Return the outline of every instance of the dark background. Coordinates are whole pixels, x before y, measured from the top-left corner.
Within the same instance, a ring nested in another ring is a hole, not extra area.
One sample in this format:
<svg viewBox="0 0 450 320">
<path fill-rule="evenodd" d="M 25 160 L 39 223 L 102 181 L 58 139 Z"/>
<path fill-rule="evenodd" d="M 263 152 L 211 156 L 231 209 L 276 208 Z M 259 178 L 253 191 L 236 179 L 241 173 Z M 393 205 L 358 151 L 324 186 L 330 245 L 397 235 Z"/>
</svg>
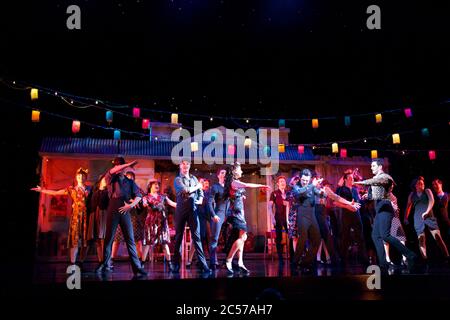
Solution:
<svg viewBox="0 0 450 320">
<path fill-rule="evenodd" d="M 378 152 L 391 160 L 391 173 L 398 182 L 397 194 L 402 205 L 405 201 L 411 179 L 420 174 L 426 176 L 428 186 L 431 178 L 438 177 L 449 183 L 449 104 L 444 102 L 450 100 L 450 20 L 448 7 L 434 2 L 376 1 L 343 2 L 339 1 L 214 1 L 79 1 L 2 2 L 0 12 L 0 77 L 39 85 L 79 95 L 171 112 L 241 117 L 286 118 L 337 117 L 321 121 L 319 130 L 313 131 L 310 122 L 285 122 L 291 129 L 290 142 L 295 143 L 317 143 L 386 135 L 382 138 L 344 146 L 349 149 L 349 155 L 369 156 L 369 151 L 352 149 L 394 149 L 396 152 Z M 24 105 L 32 106 L 89 122 L 105 125 L 104 110 L 76 109 L 44 95 L 33 106 L 29 100 L 29 91 L 12 90 L 0 83 L 2 167 L 6 174 L 0 188 L 7 218 L 3 228 L 8 251 L 6 267 L 24 273 L 24 278 L 14 286 L 29 284 L 33 260 L 38 196 L 28 190 L 38 182 L 38 150 L 42 136 L 71 136 L 71 122 L 42 115 L 40 124 L 30 123 L 30 111 Z M 384 114 L 382 125 L 376 125 L 372 116 L 353 118 L 351 128 L 343 127 L 343 116 L 411 107 L 415 116 L 407 120 L 402 113 Z M 211 126 L 246 127 L 277 126 L 277 121 L 213 120 L 205 122 Z M 66 9 L 71 3 L 81 6 L 82 30 L 68 30 Z M 382 30 L 368 30 L 366 9 L 371 3 L 381 6 Z M 132 131 L 139 131 L 139 124 L 116 115 L 113 124 Z M 111 137 L 111 131 L 83 127 L 79 136 Z M 392 147 L 390 134 L 409 130 L 414 133 L 401 136 L 401 146 Z M 153 121 L 169 121 L 171 114 L 142 112 Z M 436 162 L 428 161 L 428 149 L 438 149 Z M 190 127 L 196 118 L 180 116 L 180 122 Z M 422 138 L 419 131 L 424 127 L 430 127 L 430 139 Z M 330 146 L 316 150 L 318 154 L 330 154 Z M 133 137 L 122 134 L 123 139 Z"/>
</svg>

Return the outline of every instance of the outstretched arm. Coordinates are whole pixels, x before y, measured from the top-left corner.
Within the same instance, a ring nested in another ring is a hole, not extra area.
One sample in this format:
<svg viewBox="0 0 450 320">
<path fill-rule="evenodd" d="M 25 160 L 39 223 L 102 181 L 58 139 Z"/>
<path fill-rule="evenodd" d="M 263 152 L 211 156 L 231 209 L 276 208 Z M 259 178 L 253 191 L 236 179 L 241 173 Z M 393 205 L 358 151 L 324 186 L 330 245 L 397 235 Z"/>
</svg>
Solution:
<svg viewBox="0 0 450 320">
<path fill-rule="evenodd" d="M 56 190 L 42 189 L 39 185 L 35 188 L 31 188 L 30 190 L 38 192 L 45 194 L 52 195 L 67 195 L 67 190 L 65 189 Z"/>
<path fill-rule="evenodd" d="M 266 185 L 260 184 L 250 183 L 246 183 L 239 181 L 236 180 L 232 182 L 233 186 L 233 187 L 238 188 L 261 188 L 270 189 L 270 187 Z"/>
<path fill-rule="evenodd" d="M 132 167 L 138 163 L 138 161 L 136 160 L 133 161 L 128 163 L 126 163 L 122 165 L 117 165 L 115 166 L 111 169 L 109 171 L 110 174 L 115 174 L 128 167 Z"/>
<path fill-rule="evenodd" d="M 425 192 L 428 197 L 429 201 L 428 200 L 428 205 L 427 209 L 422 215 L 423 218 L 425 219 L 426 216 L 429 215 L 433 207 L 434 203 L 434 197 L 430 189 L 425 189 Z"/>
<path fill-rule="evenodd" d="M 351 202 L 341 197 L 336 194 L 327 186 L 325 188 L 324 186 L 325 195 L 329 197 L 331 199 L 338 203 L 340 203 L 347 206 L 350 206 L 356 209 L 356 210 L 360 208 L 360 204 L 356 202 Z"/>
<path fill-rule="evenodd" d="M 168 205 L 174 208 L 176 208 L 177 205 L 176 202 L 173 201 L 167 197 L 165 197 L 166 201 Z"/>
</svg>

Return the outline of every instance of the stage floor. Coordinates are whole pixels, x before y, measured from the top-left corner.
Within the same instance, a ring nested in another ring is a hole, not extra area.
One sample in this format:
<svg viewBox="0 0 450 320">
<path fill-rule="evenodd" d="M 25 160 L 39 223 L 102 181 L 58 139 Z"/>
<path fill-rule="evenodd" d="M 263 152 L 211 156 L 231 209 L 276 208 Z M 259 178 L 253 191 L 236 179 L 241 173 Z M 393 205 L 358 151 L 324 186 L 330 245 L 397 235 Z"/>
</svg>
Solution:
<svg viewBox="0 0 450 320">
<path fill-rule="evenodd" d="M 430 267 L 419 274 L 410 274 L 405 270 L 400 269 L 393 271 L 391 275 L 381 276 L 381 290 L 372 290 L 367 287 L 368 276 L 360 265 L 355 265 L 345 268 L 340 268 L 321 265 L 312 274 L 292 273 L 288 261 L 281 267 L 276 259 L 264 259 L 262 255 L 249 255 L 244 262 L 251 273 L 247 277 L 238 272 L 230 276 L 223 267 L 208 275 L 203 274 L 194 267 L 190 269 L 182 267 L 179 274 L 170 273 L 162 261 L 146 263 L 147 277 L 134 278 L 128 261 L 114 261 L 114 272 L 99 275 L 94 272 L 97 263 L 91 262 L 83 264 L 81 280 L 81 290 L 68 290 L 66 284 L 67 277 L 66 270 L 68 263 L 36 263 L 33 278 L 33 292 L 40 297 L 48 295 L 59 298 L 76 295 L 85 298 L 97 299 L 99 297 L 106 299 L 138 298 L 143 295 L 154 301 L 210 301 L 223 300 L 236 301 L 245 300 L 253 301 L 266 295 L 269 289 L 269 296 L 283 299 L 287 301 L 356 300 L 382 300 L 427 299 L 450 300 L 450 268 L 443 266 Z"/>
</svg>

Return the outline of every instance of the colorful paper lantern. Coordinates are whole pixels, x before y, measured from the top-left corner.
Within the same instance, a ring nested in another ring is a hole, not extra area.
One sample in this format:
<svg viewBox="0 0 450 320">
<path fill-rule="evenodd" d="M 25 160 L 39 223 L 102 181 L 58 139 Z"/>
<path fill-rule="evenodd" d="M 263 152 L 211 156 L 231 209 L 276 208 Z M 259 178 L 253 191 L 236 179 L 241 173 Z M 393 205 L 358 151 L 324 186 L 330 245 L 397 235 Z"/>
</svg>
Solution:
<svg viewBox="0 0 450 320">
<path fill-rule="evenodd" d="M 312 128 L 317 129 L 319 126 L 319 120 L 317 119 L 312 119 Z"/>
<path fill-rule="evenodd" d="M 345 116 L 344 121 L 346 127 L 347 125 L 347 127 L 351 125 L 351 120 L 350 116 Z"/>
<path fill-rule="evenodd" d="M 214 141 L 212 142 L 216 141 L 218 136 L 216 132 L 215 132 L 213 133 L 212 133 L 211 137 L 211 141 Z"/>
<path fill-rule="evenodd" d="M 40 111 L 36 110 L 32 110 L 32 114 L 31 116 L 32 122 L 39 122 L 40 120 Z"/>
<path fill-rule="evenodd" d="M 382 114 L 380 113 L 375 115 L 376 123 L 381 123 L 382 121 Z"/>
<path fill-rule="evenodd" d="M 37 100 L 38 98 L 38 89 L 34 88 L 32 88 L 30 92 L 31 101 L 32 100 Z"/>
<path fill-rule="evenodd" d="M 271 150 L 270 146 L 266 146 L 268 145 L 264 146 L 263 150 L 266 156 L 269 157 L 270 155 Z"/>
<path fill-rule="evenodd" d="M 81 125 L 80 121 L 76 120 L 73 120 L 72 125 L 72 132 L 75 134 L 79 132 L 80 131 L 80 127 Z"/>
<path fill-rule="evenodd" d="M 106 111 L 106 121 L 110 124 L 112 123 L 113 119 L 113 112 L 111 111 Z"/>
<path fill-rule="evenodd" d="M 340 157 L 342 158 L 346 158 L 347 156 L 347 149 L 343 148 L 341 148 L 340 151 Z"/>
<path fill-rule="evenodd" d="M 397 133 L 396 133 L 392 135 L 393 143 L 394 144 L 400 144 L 400 135 Z"/>
<path fill-rule="evenodd" d="M 121 138 L 121 131 L 119 130 L 114 130 L 114 140 L 120 140 Z"/>
<path fill-rule="evenodd" d="M 283 144 L 278 144 L 278 152 L 280 153 L 284 153 L 285 151 L 285 145 Z"/>
<path fill-rule="evenodd" d="M 236 147 L 233 145 L 228 145 L 227 149 L 227 153 L 230 155 L 235 155 Z"/>
<path fill-rule="evenodd" d="M 434 160 L 436 159 L 436 151 L 432 150 L 430 150 L 429 153 L 429 159 L 433 161 Z"/>
<path fill-rule="evenodd" d="M 148 119 L 142 119 L 142 129 L 146 130 L 149 129 L 150 124 L 150 120 Z"/>
<path fill-rule="evenodd" d="M 139 118 L 140 116 L 140 108 L 134 107 L 132 110 L 133 117 L 135 118 Z"/>
<path fill-rule="evenodd" d="M 191 142 L 191 152 L 194 152 L 198 151 L 199 148 L 198 143 L 199 142 Z"/>
<path fill-rule="evenodd" d="M 407 118 L 411 118 L 412 116 L 412 110 L 409 108 L 405 108 L 404 111 L 405 115 Z"/>
<path fill-rule="evenodd" d="M 339 152 L 338 143 L 333 143 L 332 146 L 332 153 L 337 153 Z"/>
<path fill-rule="evenodd" d="M 428 137 L 430 136 L 429 129 L 427 128 L 423 128 L 421 131 L 423 137 Z"/>
<path fill-rule="evenodd" d="M 285 126 L 285 120 L 284 119 L 280 119 L 279 122 L 279 126 L 280 128 L 284 128 Z"/>
<path fill-rule="evenodd" d="M 171 123 L 174 124 L 178 124 L 178 114 L 173 113 L 171 116 Z"/>
<path fill-rule="evenodd" d="M 299 145 L 298 148 L 298 153 L 300 154 L 304 154 L 305 149 L 304 145 Z"/>
<path fill-rule="evenodd" d="M 378 158 L 378 154 L 377 150 L 371 150 L 371 158 L 374 159 Z"/>
<path fill-rule="evenodd" d="M 246 138 L 244 142 L 244 146 L 250 148 L 252 143 L 252 140 L 250 138 Z"/>
</svg>

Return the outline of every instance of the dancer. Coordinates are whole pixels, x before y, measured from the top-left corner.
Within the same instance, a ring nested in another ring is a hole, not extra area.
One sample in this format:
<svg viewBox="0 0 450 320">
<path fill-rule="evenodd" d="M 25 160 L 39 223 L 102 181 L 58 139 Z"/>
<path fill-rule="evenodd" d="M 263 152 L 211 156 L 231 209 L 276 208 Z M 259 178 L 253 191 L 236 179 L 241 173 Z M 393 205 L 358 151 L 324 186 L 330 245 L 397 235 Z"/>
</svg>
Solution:
<svg viewBox="0 0 450 320">
<path fill-rule="evenodd" d="M 322 263 L 331 264 L 332 262 L 337 263 L 337 256 L 334 249 L 334 242 L 331 235 L 328 218 L 331 223 L 331 213 L 333 205 L 331 198 L 323 197 L 323 193 L 322 195 L 316 196 L 315 203 L 315 214 L 318 224 L 321 237 L 320 245 L 319 246 L 316 257 L 316 261 Z M 322 189 L 331 185 L 327 180 L 323 180 L 321 184 L 318 187 Z M 325 261 L 322 260 L 322 251 L 325 256 Z"/>
<path fill-rule="evenodd" d="M 390 198 L 391 196 L 391 201 L 394 211 L 394 215 L 391 226 L 391 230 L 390 231 L 391 235 L 395 237 L 404 245 L 406 244 L 406 235 L 401 224 L 399 216 L 400 209 L 399 209 L 397 201 L 397 198 L 391 193 Z M 391 260 L 389 252 L 389 244 L 385 242 L 384 241 L 384 246 L 386 255 L 386 259 L 387 263 L 391 266 L 395 266 Z M 402 264 L 406 266 L 407 260 L 406 256 L 402 255 Z"/>
<path fill-rule="evenodd" d="M 353 230 L 354 239 L 358 245 L 358 258 L 363 265 L 369 265 L 366 248 L 363 234 L 363 230 L 361 218 L 359 211 L 348 210 L 347 208 L 341 206 L 341 251 L 340 256 L 344 264 L 348 263 L 348 259 L 349 249 L 352 242 L 351 230 Z M 343 177 L 343 185 L 337 189 L 335 193 L 349 201 L 360 203 L 360 199 L 358 191 L 353 185 L 354 183 L 354 178 L 353 173 L 345 173 Z"/>
<path fill-rule="evenodd" d="M 209 212 L 211 216 L 210 221 L 211 234 L 210 247 L 210 268 L 213 270 L 217 269 L 219 265 L 217 258 L 217 248 L 219 240 L 220 234 L 221 229 L 226 217 L 227 212 L 229 207 L 229 199 L 224 197 L 224 192 L 226 171 L 225 167 L 221 167 L 217 172 L 218 182 L 212 185 L 209 198 L 208 199 Z"/>
<path fill-rule="evenodd" d="M 127 168 L 132 167 L 137 164 L 137 160 L 126 164 L 123 157 L 116 157 L 113 162 L 114 167 L 106 172 L 105 177 L 110 198 L 107 214 L 108 215 L 105 241 L 104 256 L 103 262 L 96 268 L 96 273 L 111 271 L 110 265 L 111 263 L 111 251 L 115 233 L 117 229 L 118 225 L 120 225 L 127 246 L 128 252 L 131 262 L 133 272 L 135 276 L 146 276 L 147 274 L 142 267 L 137 254 L 132 224 L 130 214 L 131 209 L 135 208 L 141 199 L 142 195 L 138 187 L 134 181 L 125 176 L 125 172 Z"/>
<path fill-rule="evenodd" d="M 388 266 L 386 259 L 384 247 L 384 242 L 386 242 L 397 249 L 401 254 L 407 256 L 408 267 L 411 271 L 415 266 L 416 255 L 396 238 L 390 234 L 391 226 L 394 215 L 394 209 L 391 200 L 391 194 L 395 183 L 392 177 L 383 171 L 384 159 L 374 159 L 371 163 L 371 168 L 374 178 L 356 182 L 353 184 L 370 186 L 368 199 L 375 201 L 375 209 L 376 213 L 373 226 L 372 237 L 377 252 L 378 262 L 379 266 L 382 268 L 383 272 L 387 272 Z"/>
<path fill-rule="evenodd" d="M 238 263 L 239 269 L 243 274 L 247 275 L 251 272 L 244 266 L 243 258 L 244 244 L 247 238 L 247 225 L 244 212 L 245 188 L 258 188 L 269 189 L 270 187 L 265 185 L 252 183 L 244 183 L 239 180 L 242 176 L 243 172 L 239 162 L 235 162 L 231 168 L 227 168 L 224 191 L 225 195 L 225 198 L 230 199 L 230 214 L 228 219 L 233 228 L 234 232 L 239 232 L 239 236 L 237 240 L 235 240 L 227 256 L 226 263 L 226 268 L 229 274 L 233 274 L 234 272 L 232 268 L 232 260 L 237 252 L 238 257 Z"/>
<path fill-rule="evenodd" d="M 433 212 L 437 219 L 439 228 L 442 236 L 447 246 L 450 246 L 450 221 L 448 209 L 448 193 L 443 191 L 443 182 L 439 179 L 435 179 L 432 183 L 434 193 L 435 203 L 434 201 Z"/>
<path fill-rule="evenodd" d="M 431 234 L 447 260 L 449 256 L 448 250 L 443 240 L 435 217 L 434 217 L 432 209 L 434 204 L 434 198 L 431 190 L 425 187 L 425 181 L 423 177 L 419 177 L 413 180 L 411 187 L 413 191 L 409 194 L 405 218 L 406 222 L 410 213 L 413 212 L 414 220 L 414 226 L 419 242 L 419 246 L 421 254 L 424 259 L 427 259 L 427 255 L 425 235 L 425 228 L 428 228 Z"/>
<path fill-rule="evenodd" d="M 210 195 L 210 185 L 209 180 L 204 178 L 200 178 L 200 182 L 203 186 L 203 201 L 198 207 L 199 224 L 200 234 L 200 238 L 202 243 L 203 251 L 209 250 L 209 244 L 211 235 L 209 206 L 208 203 Z M 190 250 L 188 258 L 188 262 L 186 264 L 186 268 L 190 268 L 191 266 L 195 250 Z"/>
<path fill-rule="evenodd" d="M 295 269 L 299 263 L 305 247 L 306 241 L 308 238 L 310 242 L 310 247 L 305 257 L 300 266 L 301 266 L 304 272 L 311 272 L 314 264 L 314 258 L 316 255 L 320 242 L 320 233 L 319 228 L 315 214 L 315 199 L 317 195 L 322 195 L 324 197 L 329 197 L 333 200 L 347 206 L 355 211 L 359 209 L 360 205 L 357 203 L 350 202 L 335 194 L 328 186 L 323 189 L 319 189 L 318 186 L 322 181 L 322 179 L 312 179 L 312 174 L 309 169 L 305 169 L 301 172 L 300 185 L 298 183 L 292 188 L 293 195 L 299 203 L 297 215 L 297 222 L 299 233 L 299 237 L 292 265 Z"/>
<path fill-rule="evenodd" d="M 137 253 L 141 259 L 141 263 L 145 261 L 142 257 L 142 253 L 144 234 L 144 227 L 146 216 L 146 210 L 143 209 L 142 205 L 142 201 L 140 201 L 137 206 L 130 211 L 130 215 L 132 223 Z M 129 179 L 133 181 L 136 179 L 134 171 L 130 170 L 133 168 L 128 168 L 126 171 L 125 176 Z M 143 195 L 146 194 L 143 190 L 139 188 L 139 193 Z M 134 195 L 131 196 L 134 198 Z"/>
<path fill-rule="evenodd" d="M 170 250 L 168 245 L 170 242 L 170 237 L 168 221 L 168 216 L 165 204 L 171 205 L 169 206 L 176 208 L 176 203 L 169 199 L 167 196 L 160 193 L 160 183 L 155 179 L 151 179 L 148 185 L 147 195 L 143 197 L 143 205 L 148 211 L 145 222 L 145 230 L 143 246 L 142 261 L 146 261 L 147 256 L 150 248 L 152 253 L 154 252 L 154 247 L 158 244 L 162 245 L 166 263 L 170 265 L 171 259 Z"/>
<path fill-rule="evenodd" d="M 297 246 L 298 236 L 298 230 L 297 217 L 298 209 L 300 204 L 298 200 L 294 197 L 292 191 L 290 191 L 287 196 L 288 202 L 288 236 L 292 244 L 293 248 L 293 252 L 295 255 L 295 250 Z M 300 181 L 300 177 L 298 175 L 291 177 L 289 184 L 290 188 L 292 188 Z M 294 255 L 291 255 L 290 262 L 293 263 Z"/>
<path fill-rule="evenodd" d="M 82 249 L 79 259 L 81 264 L 85 258 L 88 240 L 87 213 L 88 203 L 88 199 L 90 195 L 91 188 L 85 184 L 87 179 L 88 170 L 80 167 L 76 172 L 74 185 L 64 189 L 54 190 L 43 189 L 39 186 L 31 189 L 31 190 L 45 194 L 56 196 L 69 196 L 72 200 L 72 213 L 70 219 L 68 232 L 67 247 L 69 248 L 70 256 L 70 263 L 75 264 L 80 249 Z"/>
<path fill-rule="evenodd" d="M 277 189 L 271 193 L 269 203 L 268 203 L 270 211 L 275 221 L 276 240 L 275 238 L 278 257 L 279 263 L 282 264 L 284 263 L 282 249 L 282 234 L 283 228 L 286 233 L 288 229 L 287 224 L 287 210 L 288 206 L 287 195 L 287 182 L 285 176 L 280 176 L 276 178 Z M 291 257 L 293 255 L 293 251 L 291 242 L 290 240 L 288 245 Z"/>
<path fill-rule="evenodd" d="M 181 247 L 186 223 L 188 223 L 191 233 L 192 240 L 194 244 L 198 259 L 201 267 L 200 270 L 205 273 L 209 273 L 211 271 L 206 262 L 200 238 L 198 211 L 198 206 L 203 202 L 203 186 L 197 179 L 197 178 L 189 173 L 191 165 L 189 160 L 182 160 L 179 165 L 180 172 L 174 181 L 176 196 L 175 229 L 176 229 L 174 254 L 173 261 L 170 267 L 172 272 L 178 273 L 180 268 L 181 252 Z"/>
<path fill-rule="evenodd" d="M 109 201 L 109 197 L 107 187 L 106 180 L 104 175 L 102 175 L 97 182 L 94 187 L 91 203 L 91 210 L 89 218 L 88 229 L 88 241 L 94 241 L 96 245 L 97 257 L 100 264 L 103 260 L 104 242 L 106 233 L 107 215 L 107 210 Z"/>
</svg>

